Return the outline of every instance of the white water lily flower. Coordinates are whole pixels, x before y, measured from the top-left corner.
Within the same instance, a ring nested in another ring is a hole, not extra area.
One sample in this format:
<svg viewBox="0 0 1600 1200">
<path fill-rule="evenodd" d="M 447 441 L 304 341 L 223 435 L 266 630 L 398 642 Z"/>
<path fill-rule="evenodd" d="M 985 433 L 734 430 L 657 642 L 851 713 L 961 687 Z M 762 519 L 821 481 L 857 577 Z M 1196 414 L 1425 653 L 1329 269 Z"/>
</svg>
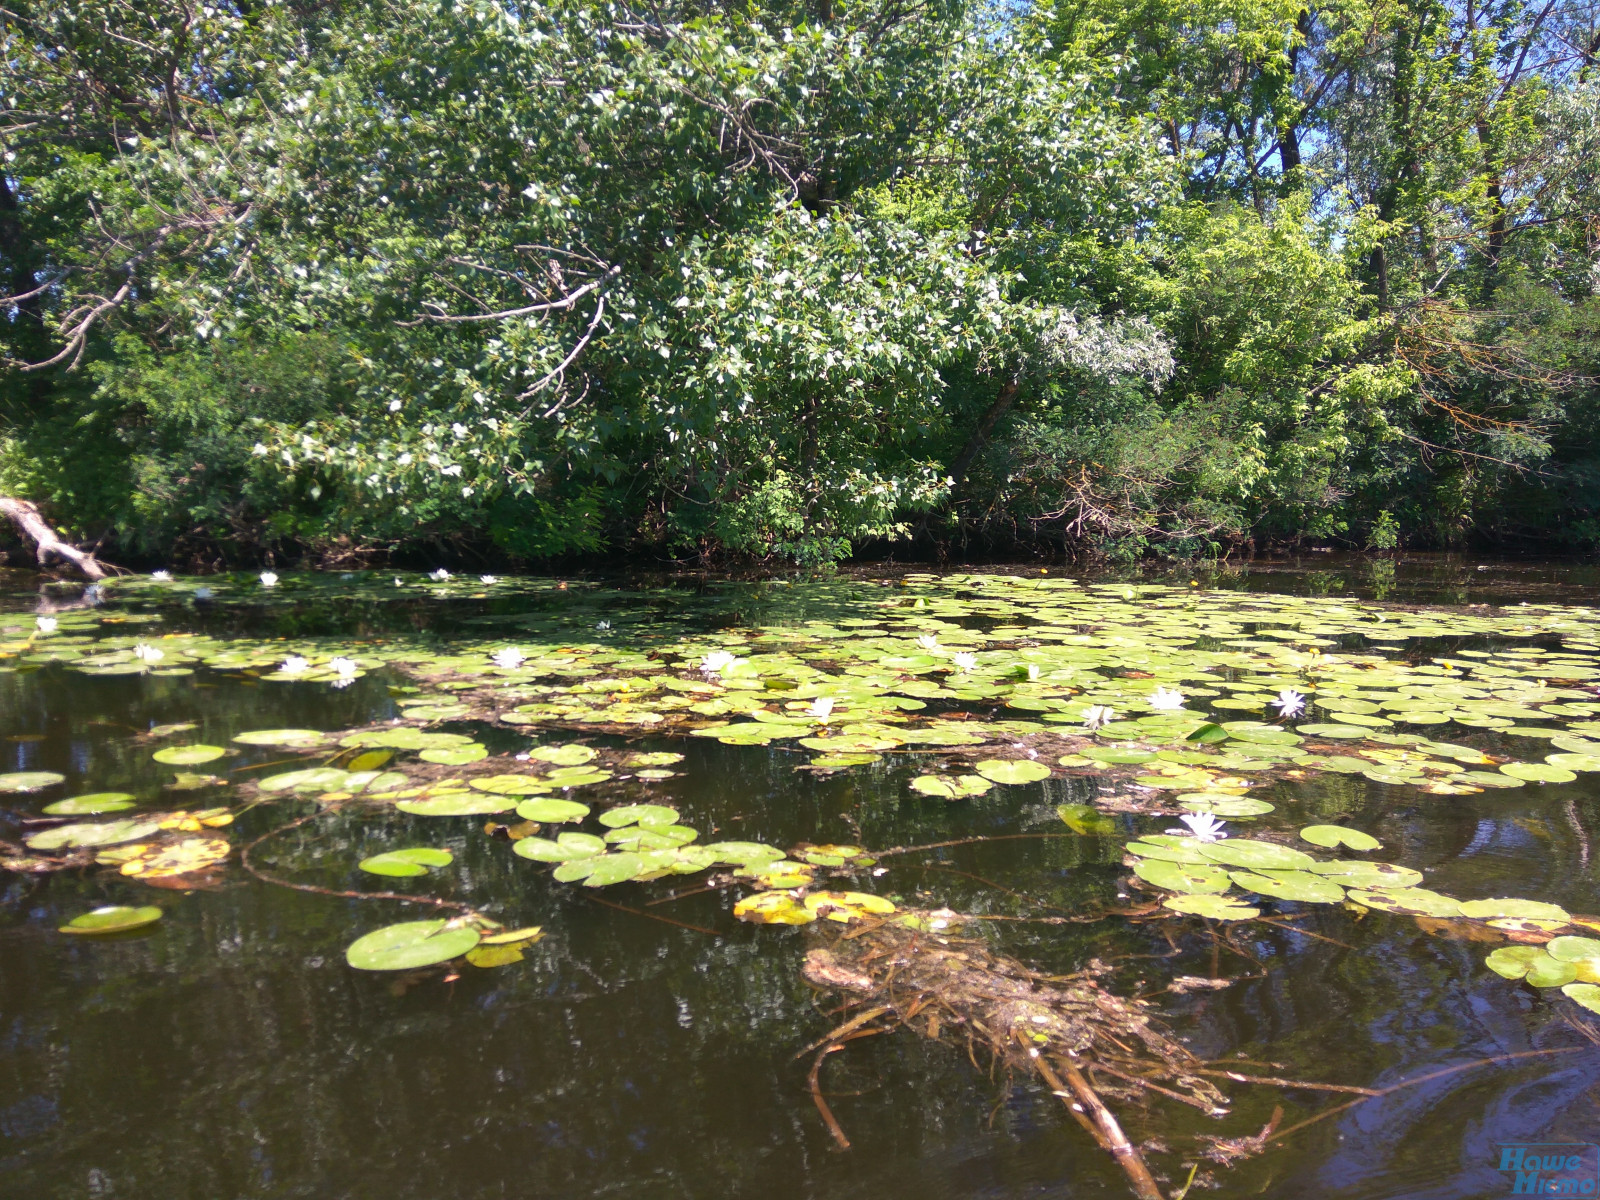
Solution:
<svg viewBox="0 0 1600 1200">
<path fill-rule="evenodd" d="M 612 626 L 611 622 L 608 620 L 602 620 L 596 623 L 596 630 L 600 632 L 607 632 L 611 630 Z"/>
<path fill-rule="evenodd" d="M 976 655 L 970 652 L 959 652 L 953 655 L 953 664 L 960 672 L 968 672 L 976 668 L 977 664 Z"/>
<path fill-rule="evenodd" d="M 165 657 L 163 650 L 145 643 L 137 643 L 133 650 L 134 656 L 147 664 L 159 661 Z"/>
<path fill-rule="evenodd" d="M 835 700 L 830 697 L 816 697 L 806 711 L 807 715 L 825 721 L 829 718 L 835 706 Z"/>
<path fill-rule="evenodd" d="M 393 578 L 393 585 L 399 587 L 404 586 L 404 582 L 403 578 L 398 576 Z"/>
<path fill-rule="evenodd" d="M 917 644 L 922 650 L 929 652 L 934 652 L 942 649 L 939 641 L 936 635 L 926 634 L 918 637 Z"/>
<path fill-rule="evenodd" d="M 213 597 L 214 593 L 211 588 L 205 586 L 201 586 L 196 588 L 192 595 L 194 600 L 199 601 L 204 601 L 209 600 Z"/>
<path fill-rule="evenodd" d="M 446 569 L 441 567 L 436 569 L 427 576 L 430 580 L 436 582 L 445 582 L 452 578 L 451 573 Z"/>
<path fill-rule="evenodd" d="M 499 583 L 499 577 L 491 574 L 482 574 L 480 577 L 480 582 L 486 585 L 493 585 Z"/>
<path fill-rule="evenodd" d="M 172 580 L 172 576 L 169 570 L 162 569 L 152 572 L 150 577 L 153 581 L 162 582 L 168 582 Z"/>
<path fill-rule="evenodd" d="M 1211 814 L 1195 813 L 1185 813 L 1178 818 L 1188 829 L 1168 829 L 1167 834 L 1183 835 L 1187 833 L 1202 842 L 1211 842 L 1226 838 L 1228 834 L 1221 832 L 1225 823 Z"/>
<path fill-rule="evenodd" d="M 279 669 L 284 674 L 296 675 L 305 672 L 309 667 L 309 662 L 306 658 L 296 655 L 291 655 L 282 662 Z"/>
<path fill-rule="evenodd" d="M 83 598 L 86 603 L 92 606 L 102 605 L 104 596 L 102 585 L 95 583 L 86 587 L 83 593 Z"/>
<path fill-rule="evenodd" d="M 736 656 L 728 651 L 718 650 L 706 653 L 700 660 L 700 670 L 707 674 L 721 674 L 737 661 Z"/>
<path fill-rule="evenodd" d="M 1287 719 L 1302 715 L 1306 708 L 1306 696 L 1292 689 L 1285 688 L 1279 692 L 1277 698 L 1270 702 L 1270 706 L 1278 709 L 1280 717 Z"/>
<path fill-rule="evenodd" d="M 267 571 L 261 573 L 259 577 L 261 585 L 268 588 L 275 587 L 279 581 L 279 577 L 275 572 Z"/>
<path fill-rule="evenodd" d="M 1040 674 L 1040 669 L 1038 664 L 1027 664 L 1026 671 L 1027 678 L 1030 682 L 1039 680 Z"/>
<path fill-rule="evenodd" d="M 1170 711 L 1182 708 L 1185 702 L 1182 693 L 1176 690 L 1163 687 L 1159 687 L 1149 696 L 1147 701 L 1151 708 L 1161 711 Z"/>
<path fill-rule="evenodd" d="M 58 618 L 47 616 L 41 616 L 36 618 L 36 625 L 39 632 L 44 633 L 50 633 L 55 632 L 58 626 Z"/>
<path fill-rule="evenodd" d="M 526 657 L 520 649 L 513 647 L 506 647 L 491 654 L 492 661 L 498 666 L 505 669 L 516 669 L 525 661 Z"/>
<path fill-rule="evenodd" d="M 1115 719 L 1116 713 L 1112 707 L 1103 705 L 1094 705 L 1085 710 L 1083 716 L 1083 724 L 1085 729 L 1091 732 L 1095 731 L 1109 724 Z"/>
<path fill-rule="evenodd" d="M 327 665 L 332 670 L 339 676 L 348 680 L 353 678 L 359 669 L 358 663 L 349 658 L 340 656 L 331 659 Z"/>
</svg>

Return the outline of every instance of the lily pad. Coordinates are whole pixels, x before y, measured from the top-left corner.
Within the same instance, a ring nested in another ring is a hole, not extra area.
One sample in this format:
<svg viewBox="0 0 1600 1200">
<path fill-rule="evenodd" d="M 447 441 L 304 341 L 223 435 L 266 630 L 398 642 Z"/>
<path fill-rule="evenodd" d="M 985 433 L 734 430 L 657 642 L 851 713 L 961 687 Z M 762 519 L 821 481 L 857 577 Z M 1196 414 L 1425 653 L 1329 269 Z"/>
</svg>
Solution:
<svg viewBox="0 0 1600 1200">
<path fill-rule="evenodd" d="M 1263 815 L 1274 811 L 1275 806 L 1268 802 L 1247 797 L 1216 793 L 1188 793 L 1177 797 L 1177 805 L 1190 812 L 1209 814 L 1224 818 L 1244 818 Z"/>
<path fill-rule="evenodd" d="M 540 797 L 519 803 L 516 810 L 518 816 L 526 820 L 544 823 L 564 823 L 580 821 L 590 813 L 590 806 L 574 801 L 550 797 Z"/>
<path fill-rule="evenodd" d="M 1308 872 L 1291 870 L 1277 871 L 1264 870 L 1259 872 L 1235 871 L 1230 873 L 1233 882 L 1243 890 L 1287 900 L 1312 903 L 1338 903 L 1344 899 L 1344 889 L 1328 878 Z"/>
<path fill-rule="evenodd" d="M 119 870 L 123 875 L 145 879 L 173 878 L 197 873 L 224 861 L 231 852 L 231 845 L 223 838 L 188 837 L 169 844 L 148 846 L 122 861 Z"/>
<path fill-rule="evenodd" d="M 513 845 L 513 851 L 520 856 L 535 861 L 553 863 L 562 863 L 595 857 L 604 853 L 609 848 L 603 839 L 592 835 L 569 831 L 562 833 L 554 840 L 532 837 L 520 839 Z"/>
<path fill-rule="evenodd" d="M 1451 897 L 1425 889 L 1399 887 L 1379 889 L 1353 888 L 1347 896 L 1351 901 L 1376 910 L 1405 915 L 1419 915 L 1440 918 L 1460 916 L 1460 902 Z M 1351 883 L 1351 879 L 1345 877 L 1344 882 Z"/>
<path fill-rule="evenodd" d="M 160 920 L 163 915 L 162 909 L 156 906 L 131 907 L 127 906 L 105 906 L 78 916 L 59 928 L 59 932 L 74 935 L 102 935 L 119 933 L 148 926 Z"/>
<path fill-rule="evenodd" d="M 105 792 L 89 794 L 58 801 L 44 807 L 43 812 L 50 815 L 91 815 L 124 811 L 135 806 L 136 798 L 133 794 L 117 792 Z"/>
<path fill-rule="evenodd" d="M 1231 838 L 1226 840 L 1202 845 L 1202 853 L 1211 861 L 1238 868 L 1285 870 L 1302 870 L 1312 867 L 1314 860 L 1303 852 L 1276 843 Z"/>
<path fill-rule="evenodd" d="M 1585 1008 L 1596 1013 L 1600 1013 L 1600 986 L 1590 983 L 1570 983 L 1562 987 L 1563 994 Z"/>
<path fill-rule="evenodd" d="M 424 749 L 419 754 L 420 760 L 435 764 L 452 766 L 464 765 L 483 760 L 488 754 L 487 748 L 476 742 L 463 746 Z"/>
<path fill-rule="evenodd" d="M 24 840 L 29 848 L 39 850 L 57 850 L 110 845 L 133 841 L 160 831 L 160 823 L 133 819 L 101 823 L 77 823 L 60 826 L 30 835 Z"/>
<path fill-rule="evenodd" d="M 1414 888 L 1423 881 L 1422 872 L 1397 864 L 1354 860 L 1314 861 L 1309 869 L 1315 873 L 1332 877 L 1343 886 L 1350 889 L 1401 889 Z"/>
<path fill-rule="evenodd" d="M 1064 804 L 1057 807 L 1057 813 L 1071 831 L 1087 836 L 1109 836 L 1116 832 L 1116 823 L 1110 817 L 1089 805 L 1076 805 Z"/>
<path fill-rule="evenodd" d="M 492 794 L 507 796 L 543 795 L 553 791 L 553 785 L 541 778 L 529 775 L 502 774 L 472 779 L 469 784 L 472 788 Z"/>
<path fill-rule="evenodd" d="M 371 874 L 395 877 L 412 877 L 426 874 L 428 869 L 447 866 L 453 861 L 453 854 L 447 850 L 431 848 L 408 848 L 383 853 L 363 859 L 358 865 L 360 869 Z"/>
<path fill-rule="evenodd" d="M 310 768 L 276 775 L 259 780 L 257 786 L 264 792 L 293 791 L 297 792 L 334 791 L 343 789 L 349 776 L 348 772 L 335 768 Z"/>
<path fill-rule="evenodd" d="M 1026 760 L 1000 760 L 990 759 L 975 763 L 975 771 L 984 778 L 1000 784 L 1017 785 L 1039 782 L 1050 777 L 1050 768 L 1042 764 Z"/>
<path fill-rule="evenodd" d="M 576 744 L 537 746 L 528 751 L 529 758 L 559 766 L 578 766 L 593 762 L 598 756 L 598 752 L 587 746 Z"/>
<path fill-rule="evenodd" d="M 808 894 L 803 902 L 806 909 L 820 917 L 842 923 L 891 914 L 897 911 L 895 905 L 885 898 L 867 893 L 849 892 L 819 891 Z"/>
<path fill-rule="evenodd" d="M 1571 782 L 1577 778 L 1576 773 L 1563 767 L 1545 763 L 1510 762 L 1500 766 L 1500 772 L 1513 778 L 1531 782 L 1560 783 Z"/>
<path fill-rule="evenodd" d="M 201 744 L 193 744 L 178 746 L 166 747 L 155 752 L 151 757 L 156 761 L 167 765 L 184 766 L 198 765 L 214 761 L 227 753 L 225 748 Z"/>
<path fill-rule="evenodd" d="M 1153 835 L 1139 840 L 1131 841 L 1124 847 L 1127 852 L 1139 857 L 1186 864 L 1215 865 L 1201 853 L 1201 844 L 1196 839 L 1161 835 Z"/>
<path fill-rule="evenodd" d="M 1554 938 L 1543 948 L 1553 957 L 1566 962 L 1600 961 L 1600 939 L 1583 936 L 1563 936 Z"/>
<path fill-rule="evenodd" d="M 599 818 L 600 824 L 613 829 L 633 824 L 648 825 L 673 825 L 679 818 L 678 810 L 668 806 L 651 804 L 634 804 L 614 808 L 602 813 Z"/>
<path fill-rule="evenodd" d="M 912 789 L 926 795 L 948 800 L 964 799 L 986 794 L 994 785 L 990 780 L 977 775 L 944 776 L 940 775 L 923 775 L 912 780 L 910 784 Z"/>
<path fill-rule="evenodd" d="M 479 815 L 506 812 L 516 807 L 518 802 L 515 798 L 485 794 L 461 793 L 402 800 L 394 806 L 400 811 L 419 816 L 445 817 Z"/>
<path fill-rule="evenodd" d="M 1159 888 L 1188 894 L 1219 893 L 1229 890 L 1231 882 L 1228 872 L 1219 867 L 1203 863 L 1183 863 L 1153 858 L 1140 858 L 1132 868 L 1138 877 Z"/>
<path fill-rule="evenodd" d="M 733 915 L 740 920 L 753 923 L 799 925 L 811 923 L 817 919 L 817 914 L 798 900 L 789 891 L 763 891 L 742 899 L 734 906 Z"/>
<path fill-rule="evenodd" d="M 358 939 L 347 948 L 346 959 L 352 968 L 371 971 L 412 970 L 441 963 L 460 956 L 479 943 L 479 931 L 450 920 L 438 919 L 399 923 L 377 930 Z"/>
<path fill-rule="evenodd" d="M 1370 835 L 1360 831 L 1336 825 L 1313 825 L 1302 828 L 1299 837 L 1311 844 L 1327 848 L 1342 846 L 1358 851 L 1371 851 L 1381 848 L 1381 843 Z"/>
<path fill-rule="evenodd" d="M 322 741 L 326 735 L 316 730 L 296 729 L 277 729 L 248 731 L 234 735 L 231 740 L 239 744 L 255 746 L 305 747 L 314 745 Z"/>
<path fill-rule="evenodd" d="M 1163 902 L 1166 907 L 1176 912 L 1222 920 L 1246 920 L 1260 916 L 1260 910 L 1229 897 L 1211 894 L 1187 894 L 1167 897 Z"/>
<path fill-rule="evenodd" d="M 1497 898 L 1462 902 L 1461 913 L 1469 918 L 1482 919 L 1502 918 L 1570 921 L 1570 914 L 1558 905 L 1516 898 Z"/>
<path fill-rule="evenodd" d="M 40 791 L 65 781 L 65 776 L 57 773 L 45 771 L 34 771 L 0 774 L 0 793 L 26 793 Z"/>
</svg>

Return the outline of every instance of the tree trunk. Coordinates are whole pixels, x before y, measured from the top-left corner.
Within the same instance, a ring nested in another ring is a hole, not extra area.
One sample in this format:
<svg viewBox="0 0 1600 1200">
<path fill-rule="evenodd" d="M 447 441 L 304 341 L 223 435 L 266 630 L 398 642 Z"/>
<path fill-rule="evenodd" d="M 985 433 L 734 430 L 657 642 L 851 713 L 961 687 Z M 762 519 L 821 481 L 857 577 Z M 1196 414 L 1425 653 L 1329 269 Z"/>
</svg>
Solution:
<svg viewBox="0 0 1600 1200">
<path fill-rule="evenodd" d="M 1014 405 L 1020 390 L 1020 378 L 1012 377 L 1003 385 L 996 399 L 980 420 L 960 454 L 950 469 L 950 490 L 952 497 L 958 492 L 970 467 L 1000 421 Z"/>
<path fill-rule="evenodd" d="M 35 543 L 38 563 L 41 568 L 48 569 L 57 559 L 69 563 L 90 580 L 100 580 L 107 574 L 93 554 L 61 541 L 33 503 L 19 499 L 0 496 L 0 515 L 10 519 L 24 536 Z"/>
</svg>

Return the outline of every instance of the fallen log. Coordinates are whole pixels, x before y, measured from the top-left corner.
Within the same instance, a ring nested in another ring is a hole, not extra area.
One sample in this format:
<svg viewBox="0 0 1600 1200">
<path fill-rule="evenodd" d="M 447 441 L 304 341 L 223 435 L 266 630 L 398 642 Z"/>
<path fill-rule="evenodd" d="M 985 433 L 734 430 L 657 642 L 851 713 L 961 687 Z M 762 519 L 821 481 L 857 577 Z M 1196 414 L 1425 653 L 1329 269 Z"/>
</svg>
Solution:
<svg viewBox="0 0 1600 1200">
<path fill-rule="evenodd" d="M 35 544 L 37 561 L 41 569 L 50 570 L 58 560 L 69 564 L 90 580 L 100 580 L 106 576 L 106 570 L 98 562 L 93 554 L 61 540 L 33 503 L 22 499 L 0 496 L 0 515 L 9 519 L 18 529 L 21 534 Z"/>
</svg>

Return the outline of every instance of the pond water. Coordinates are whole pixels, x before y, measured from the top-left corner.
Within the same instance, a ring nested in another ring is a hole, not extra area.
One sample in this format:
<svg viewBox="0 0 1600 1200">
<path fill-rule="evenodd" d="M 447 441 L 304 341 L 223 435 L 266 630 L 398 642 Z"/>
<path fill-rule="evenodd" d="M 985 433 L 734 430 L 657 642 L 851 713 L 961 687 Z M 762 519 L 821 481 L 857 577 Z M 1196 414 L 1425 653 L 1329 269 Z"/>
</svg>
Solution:
<svg viewBox="0 0 1600 1200">
<path fill-rule="evenodd" d="M 1095 580 L 1036 568 L 809 580 L 461 580 L 380 574 L 115 581 L 89 606 L 78 588 L 9 575 L 0 623 L 0 779 L 50 772 L 0 800 L 0 835 L 19 870 L 0 874 L 0 1195 L 19 1198 L 538 1197 L 1114 1197 L 1130 1194 L 1124 1174 L 1036 1079 L 905 1027 L 852 1042 L 820 1068 L 819 1088 L 852 1148 L 838 1149 L 808 1089 L 812 1045 L 850 1015 L 800 971 L 820 927 L 745 923 L 731 909 L 761 886 L 722 867 L 598 887 L 563 881 L 485 829 L 518 814 L 416 815 L 395 805 L 470 794 L 474 778 L 552 770 L 529 747 L 586 746 L 535 799 L 670 805 L 703 842 L 914 848 L 812 884 L 978 917 L 965 935 L 1046 974 L 1108 963 L 1107 989 L 1152 1001 L 1151 1013 L 1202 1060 L 1279 1078 L 1391 1091 L 1314 1122 L 1231 1167 L 1203 1161 L 1191 1196 L 1478 1198 L 1512 1193 L 1501 1143 L 1600 1143 L 1600 1017 L 1555 986 L 1536 988 L 1484 965 L 1498 947 L 1600 933 L 1600 775 L 1580 748 L 1600 739 L 1600 575 L 1592 566 L 1437 559 L 1394 562 L 1308 561 Z M 1273 811 L 1227 821 L 1230 837 L 1421 871 L 1426 890 L 1460 900 L 1507 897 L 1563 907 L 1565 915 L 1526 927 L 1229 892 L 1256 915 L 1227 921 L 1171 911 L 1173 893 L 1135 880 L 1126 843 L 1174 828 L 1177 795 L 1246 796 Z M 1169 1195 L 1188 1180 L 1199 1139 L 1289 1129 L 1356 1096 L 1219 1080 L 1231 1104 L 1221 1119 L 1167 1100 L 1108 1100 Z M 544 931 L 507 965 L 356 971 L 345 960 L 354 939 L 387 925 L 453 913 L 340 893 L 384 891 L 455 902 L 495 922 Z M 99 824 L 181 809 L 203 817 L 120 845 L 225 839 L 227 856 L 188 874 L 124 874 L 114 843 L 78 850 L 70 870 L 41 869 L 69 847 L 20 848 L 63 823 L 42 810 L 66 797 L 129 794 L 134 807 L 67 820 Z M 326 764 L 339 776 L 388 729 L 454 733 L 489 757 L 431 764 L 403 745 L 377 771 L 272 790 L 257 783 Z M 910 784 L 973 775 L 993 760 L 1045 765 L 1051 775 L 948 801 Z M 154 924 L 112 937 L 58 932 L 79 915 L 110 905 L 160 908 Z M 405 846 L 449 850 L 451 862 L 414 878 L 372 875 L 357 863 Z M 1325 850 L 1296 837 L 1310 823 L 1370 833 L 1380 850 Z M 240 732 L 289 729 L 332 735 L 318 744 L 241 744 Z M 1298 721 L 1276 718 L 1267 697 L 1297 687 L 1313 705 Z M 1509 787 L 1480 779 L 1510 762 L 1535 765 Z M 1108 729 L 1083 728 L 1091 703 L 1118 710 Z M 1168 686 L 1185 697 L 1176 716 L 1145 696 Z M 220 747 L 172 764 L 151 755 L 181 746 Z M 1178 977 L 1229 980 L 1227 987 L 1169 991 Z M 369 727 L 381 735 L 343 750 L 340 735 Z M 837 697 L 835 713 L 806 718 L 817 697 Z M 683 760 L 640 768 L 651 751 Z"/>
</svg>

